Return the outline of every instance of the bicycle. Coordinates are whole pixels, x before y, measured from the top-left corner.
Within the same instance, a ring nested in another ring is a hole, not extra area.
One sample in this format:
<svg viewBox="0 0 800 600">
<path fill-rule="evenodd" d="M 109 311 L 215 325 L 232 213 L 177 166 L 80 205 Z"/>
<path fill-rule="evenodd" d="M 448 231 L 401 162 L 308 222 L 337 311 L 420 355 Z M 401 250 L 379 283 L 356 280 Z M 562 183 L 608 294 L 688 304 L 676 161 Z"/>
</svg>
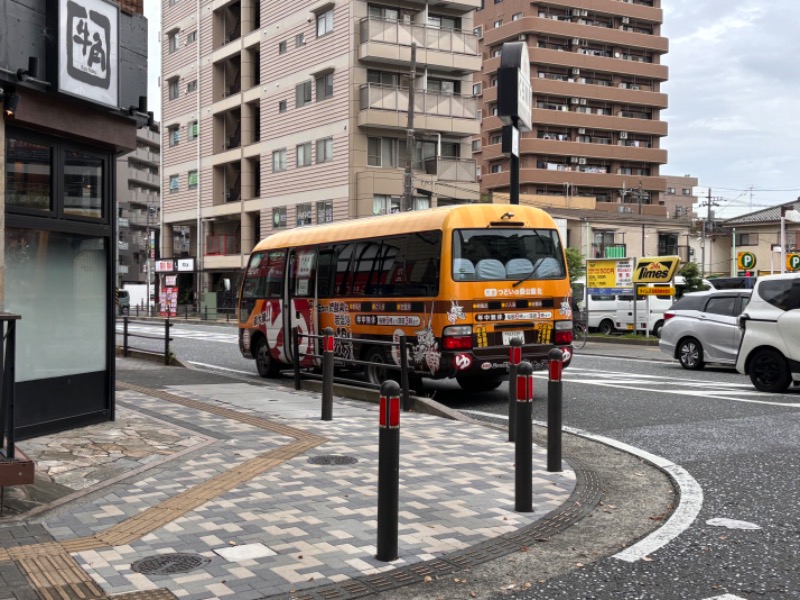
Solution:
<svg viewBox="0 0 800 600">
<path fill-rule="evenodd" d="M 587 341 L 588 335 L 588 330 L 587 326 L 583 323 L 574 320 L 573 327 L 573 349 L 583 349 Z"/>
</svg>

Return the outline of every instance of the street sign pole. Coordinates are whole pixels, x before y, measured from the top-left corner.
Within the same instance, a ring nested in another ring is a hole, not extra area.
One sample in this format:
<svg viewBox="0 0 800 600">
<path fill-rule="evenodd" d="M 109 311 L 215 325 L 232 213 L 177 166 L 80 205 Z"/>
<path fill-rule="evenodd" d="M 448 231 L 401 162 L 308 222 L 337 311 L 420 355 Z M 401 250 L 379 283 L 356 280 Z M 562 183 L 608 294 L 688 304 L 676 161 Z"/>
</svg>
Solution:
<svg viewBox="0 0 800 600">
<path fill-rule="evenodd" d="M 520 173 L 519 142 L 520 132 L 532 130 L 532 92 L 530 78 L 530 62 L 527 42 L 505 42 L 501 48 L 500 66 L 498 70 L 498 115 L 503 123 L 502 152 L 510 154 L 509 202 L 513 205 L 519 205 L 520 185 Z"/>
</svg>

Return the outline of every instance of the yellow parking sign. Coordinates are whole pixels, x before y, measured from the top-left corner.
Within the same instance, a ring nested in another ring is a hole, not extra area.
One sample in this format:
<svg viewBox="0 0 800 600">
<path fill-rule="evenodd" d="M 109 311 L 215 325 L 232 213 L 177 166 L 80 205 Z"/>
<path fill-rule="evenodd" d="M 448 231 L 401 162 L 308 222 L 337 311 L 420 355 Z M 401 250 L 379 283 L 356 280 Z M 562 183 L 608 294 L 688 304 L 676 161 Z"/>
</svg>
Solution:
<svg viewBox="0 0 800 600">
<path fill-rule="evenodd" d="M 752 270 L 756 266 L 757 262 L 755 254 L 751 252 L 739 252 L 737 256 L 737 261 L 739 269 L 746 270 Z"/>
<path fill-rule="evenodd" d="M 791 272 L 800 271 L 800 254 L 796 253 L 791 253 L 786 255 L 786 269 Z"/>
</svg>

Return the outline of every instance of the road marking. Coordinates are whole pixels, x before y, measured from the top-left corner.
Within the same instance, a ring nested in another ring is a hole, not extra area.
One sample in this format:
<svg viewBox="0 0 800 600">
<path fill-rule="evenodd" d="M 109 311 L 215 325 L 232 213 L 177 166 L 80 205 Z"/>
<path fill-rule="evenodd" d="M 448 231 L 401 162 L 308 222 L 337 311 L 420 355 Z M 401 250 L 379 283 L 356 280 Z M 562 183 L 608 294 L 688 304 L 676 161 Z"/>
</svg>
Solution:
<svg viewBox="0 0 800 600">
<path fill-rule="evenodd" d="M 743 598 L 732 594 L 724 594 L 722 595 L 705 599 L 706 600 L 747 600 Z"/>
<path fill-rule="evenodd" d="M 254 373 L 249 371 L 245 371 L 223 367 L 221 366 L 204 363 L 191 361 L 187 361 L 190 365 L 206 368 L 228 372 L 246 375 L 250 377 L 255 377 Z"/>
<path fill-rule="evenodd" d="M 231 333 L 222 333 L 199 331 L 172 327 L 170 330 L 170 336 L 174 338 L 191 339 L 199 339 L 222 343 L 238 345 L 238 335 Z M 128 329 L 130 333 L 142 333 L 150 335 L 163 337 L 164 327 L 158 326 L 135 324 L 130 324 Z M 116 333 L 122 336 L 123 330 L 118 322 Z"/>
<path fill-rule="evenodd" d="M 611 438 L 593 434 L 584 430 L 564 426 L 563 431 L 589 439 L 620 450 L 649 462 L 663 471 L 672 479 L 679 491 L 678 505 L 672 514 L 662 526 L 638 542 L 613 556 L 613 558 L 628 562 L 635 562 L 642 559 L 663 547 L 691 526 L 698 515 L 703 502 L 703 494 L 701 486 L 685 469 L 666 459 Z M 481 411 L 465 410 L 464 413 L 507 421 L 507 416 Z M 536 425 L 546 427 L 546 422 L 534 421 Z"/>
</svg>

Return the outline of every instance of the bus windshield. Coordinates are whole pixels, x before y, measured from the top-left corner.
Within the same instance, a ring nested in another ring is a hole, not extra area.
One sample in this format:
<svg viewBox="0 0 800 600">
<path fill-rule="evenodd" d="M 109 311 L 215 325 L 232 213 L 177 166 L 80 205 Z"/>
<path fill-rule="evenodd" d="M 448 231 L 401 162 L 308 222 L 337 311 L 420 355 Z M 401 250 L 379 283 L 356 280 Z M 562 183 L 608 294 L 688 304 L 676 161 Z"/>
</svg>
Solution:
<svg viewBox="0 0 800 600">
<path fill-rule="evenodd" d="M 453 254 L 452 274 L 455 281 L 476 281 L 503 280 L 524 281 L 530 279 L 562 279 L 567 276 L 558 231 L 549 229 L 521 229 L 460 229 L 453 232 Z"/>
</svg>

